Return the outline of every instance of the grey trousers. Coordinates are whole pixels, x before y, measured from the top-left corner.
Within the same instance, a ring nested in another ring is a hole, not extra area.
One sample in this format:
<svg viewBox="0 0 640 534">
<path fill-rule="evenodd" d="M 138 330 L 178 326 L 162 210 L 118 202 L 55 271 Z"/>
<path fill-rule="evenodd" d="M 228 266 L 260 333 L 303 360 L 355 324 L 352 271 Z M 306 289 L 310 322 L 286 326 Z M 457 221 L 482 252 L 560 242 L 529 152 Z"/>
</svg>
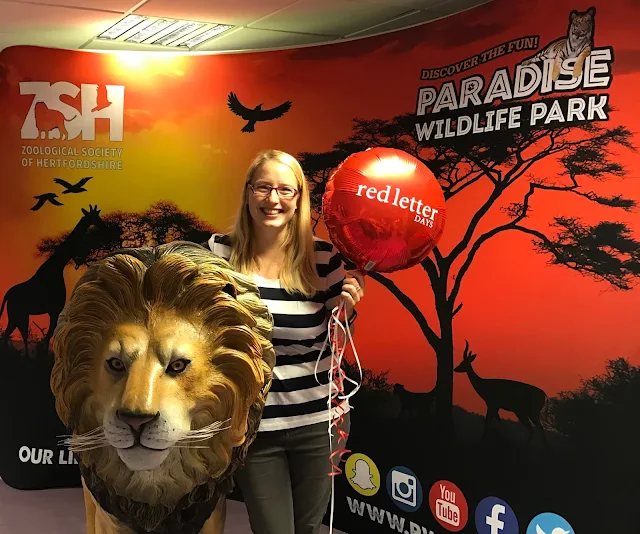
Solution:
<svg viewBox="0 0 640 534">
<path fill-rule="evenodd" d="M 235 479 L 242 493 L 247 509 L 253 534 L 318 534 L 330 500 L 331 484 L 331 473 L 328 422 L 324 422 L 287 430 L 260 432 L 249 448 L 244 468 L 236 472 Z M 347 432 L 350 428 L 350 413 L 346 413 L 341 429 Z M 332 437 L 332 446 L 336 450 L 337 438 L 334 427 Z"/>
</svg>

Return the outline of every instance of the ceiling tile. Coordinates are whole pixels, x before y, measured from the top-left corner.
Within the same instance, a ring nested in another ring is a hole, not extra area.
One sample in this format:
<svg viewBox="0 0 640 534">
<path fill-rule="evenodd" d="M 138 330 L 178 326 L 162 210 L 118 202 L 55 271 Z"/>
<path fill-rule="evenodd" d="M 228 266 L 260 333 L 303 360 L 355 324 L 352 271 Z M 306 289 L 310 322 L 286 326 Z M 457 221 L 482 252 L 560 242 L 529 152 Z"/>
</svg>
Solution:
<svg viewBox="0 0 640 534">
<path fill-rule="evenodd" d="M 19 4 L 0 0 L 0 12 L 2 16 L 0 23 L 0 49 L 17 45 L 28 45 L 47 46 L 61 48 L 77 48 L 114 24 L 121 18 L 121 14 L 70 8 L 30 4 Z"/>
<path fill-rule="evenodd" d="M 324 36 L 247 28 L 241 28 L 236 30 L 205 43 L 196 49 L 198 51 L 222 51 L 245 50 L 252 50 L 298 46 L 329 41 L 335 39 L 330 36 Z"/>
<path fill-rule="evenodd" d="M 106 2 L 103 0 L 28 0 L 27 4 L 34 4 L 62 6 L 74 7 L 104 11 L 111 11 L 123 13 L 133 8 L 140 1 L 132 0 L 109 0 Z M 20 0 L 13 0 L 20 4 Z"/>
<path fill-rule="evenodd" d="M 251 24 L 250 27 L 255 28 L 343 36 L 368 27 L 381 23 L 405 13 L 407 9 L 403 7 L 374 4 L 344 0 L 302 0 L 290 6 Z"/>
<path fill-rule="evenodd" d="M 374 35 L 390 31 L 402 29 L 411 26 L 431 21 L 443 17 L 442 14 L 429 11 L 419 11 L 383 24 L 372 27 L 365 30 L 348 35 L 347 37 L 361 37 Z"/>
<path fill-rule="evenodd" d="M 440 13 L 449 15 L 457 13 L 492 1 L 493 0 L 447 0 L 433 6 L 430 10 Z"/>
<path fill-rule="evenodd" d="M 166 0 L 150 0 L 136 10 L 135 14 L 217 23 L 235 25 L 244 25 L 289 5 L 296 0 L 190 0 L 186 1 Z"/>
<path fill-rule="evenodd" d="M 141 14 L 215 22 L 240 26 L 249 24 L 250 28 L 237 28 L 202 45 L 197 50 L 209 51 L 250 50 L 291 47 L 331 41 L 336 37 L 373 35 L 425 22 L 485 3 L 490 0 L 186 0 L 179 2 L 172 0 L 150 0 L 135 12 Z M 65 48 L 78 48 L 119 20 L 122 12 L 128 11 L 137 0 L 109 0 L 107 5 L 94 0 L 25 0 L 25 2 L 0 0 L 0 49 L 15 45 L 32 45 Z M 85 48 L 104 50 L 152 50 L 165 51 L 166 48 L 149 45 L 135 46 L 107 41 L 94 41 Z M 411 13 L 416 9 L 426 10 L 418 13 Z M 56 3 L 49 6 L 45 2 Z"/>
<path fill-rule="evenodd" d="M 363 2 L 368 3 L 402 7 L 406 9 L 430 9 L 448 0 L 349 0 L 352 1 Z"/>
</svg>

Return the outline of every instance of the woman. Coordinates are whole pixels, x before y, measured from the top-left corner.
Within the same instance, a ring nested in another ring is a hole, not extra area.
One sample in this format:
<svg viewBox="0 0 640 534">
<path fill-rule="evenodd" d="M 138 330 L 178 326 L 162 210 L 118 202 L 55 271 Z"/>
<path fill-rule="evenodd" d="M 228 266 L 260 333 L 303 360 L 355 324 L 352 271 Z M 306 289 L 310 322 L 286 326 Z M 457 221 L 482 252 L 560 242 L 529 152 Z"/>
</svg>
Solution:
<svg viewBox="0 0 640 534">
<path fill-rule="evenodd" d="M 328 395 L 328 370 L 330 366 L 330 351 L 326 349 L 318 371 L 319 386 L 314 373 L 317 358 L 327 333 L 327 320 L 332 309 L 342 298 L 349 323 L 355 319 L 354 307 L 363 297 L 364 279 L 360 273 L 347 276 L 335 246 L 313 237 L 309 192 L 302 168 L 295 158 L 281 151 L 269 150 L 258 155 L 249 167 L 240 210 L 234 230 L 228 235 L 214 234 L 209 241 L 210 248 L 217 254 L 228 259 L 238 271 L 252 275 L 274 319 L 273 342 L 276 353 L 273 381 L 256 439 L 249 449 L 244 468 L 235 475 L 248 510 L 252 531 L 256 534 L 314 534 L 318 532 L 329 502 L 331 491 Z M 343 429 L 349 431 L 348 401 L 340 405 L 345 415 Z M 336 443 L 335 431 L 331 443 Z"/>
</svg>

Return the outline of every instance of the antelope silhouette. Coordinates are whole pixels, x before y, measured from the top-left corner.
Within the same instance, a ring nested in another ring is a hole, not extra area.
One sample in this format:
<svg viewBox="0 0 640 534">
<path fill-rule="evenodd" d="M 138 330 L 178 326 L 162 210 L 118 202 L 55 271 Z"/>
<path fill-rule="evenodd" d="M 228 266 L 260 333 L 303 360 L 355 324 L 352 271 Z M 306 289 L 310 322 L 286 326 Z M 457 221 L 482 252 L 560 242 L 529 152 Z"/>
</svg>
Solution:
<svg viewBox="0 0 640 534">
<path fill-rule="evenodd" d="M 482 378 L 473 370 L 472 362 L 476 359 L 477 355 L 469 351 L 469 344 L 466 340 L 463 360 L 454 370 L 455 372 L 466 373 L 474 389 L 486 404 L 487 408 L 485 419 L 485 433 L 492 418 L 501 421 L 499 414 L 500 409 L 514 413 L 520 422 L 529 432 L 529 441 L 533 438 L 534 432 L 533 424 L 539 431 L 544 442 L 546 443 L 546 437 L 540 420 L 541 412 L 546 402 L 547 397 L 544 391 L 537 387 L 526 383 L 503 379 L 488 379 Z"/>
<path fill-rule="evenodd" d="M 420 416 L 426 416 L 429 414 L 435 393 L 435 389 L 428 392 L 413 392 L 406 390 L 403 384 L 395 383 L 393 389 L 393 393 L 399 398 L 401 405 L 401 409 L 398 418 L 402 418 L 404 414 L 408 414 L 410 416 L 416 413 Z"/>
<path fill-rule="evenodd" d="M 13 286 L 5 293 L 0 309 L 0 318 L 7 304 L 8 323 L 2 337 L 3 344 L 7 345 L 11 335 L 16 328 L 20 331 L 24 344 L 24 355 L 28 356 L 28 337 L 29 319 L 31 315 L 49 314 L 49 325 L 48 330 L 43 340 L 43 352 L 47 351 L 60 314 L 66 302 L 66 287 L 63 274 L 65 267 L 74 256 L 81 243 L 86 232 L 92 225 L 106 231 L 106 226 L 100 217 L 100 211 L 97 206 L 90 206 L 88 211 L 82 208 L 83 216 L 66 238 L 40 267 L 32 277 L 26 281 Z"/>
</svg>

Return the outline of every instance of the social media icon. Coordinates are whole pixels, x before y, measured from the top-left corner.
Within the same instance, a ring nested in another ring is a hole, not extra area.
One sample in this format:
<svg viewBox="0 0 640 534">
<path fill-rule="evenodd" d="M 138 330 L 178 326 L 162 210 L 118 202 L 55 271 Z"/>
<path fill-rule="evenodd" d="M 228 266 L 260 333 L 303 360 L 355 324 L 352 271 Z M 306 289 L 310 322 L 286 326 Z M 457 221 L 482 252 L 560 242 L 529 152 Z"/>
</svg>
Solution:
<svg viewBox="0 0 640 534">
<path fill-rule="evenodd" d="M 396 466 L 387 474 L 386 483 L 388 494 L 398 507 L 404 511 L 411 512 L 415 511 L 421 506 L 423 498 L 423 493 L 421 485 L 416 475 L 410 469 L 400 466 Z"/>
<path fill-rule="evenodd" d="M 468 506 L 465 498 L 461 490 L 453 482 L 442 480 L 435 483 L 431 488 L 429 494 L 429 502 L 432 513 L 439 524 L 444 528 L 452 532 L 459 532 L 466 526 L 468 519 Z"/>
<path fill-rule="evenodd" d="M 378 468 L 371 458 L 361 453 L 357 453 L 349 456 L 345 466 L 345 472 L 348 482 L 355 491 L 365 496 L 372 496 L 376 494 L 380 487 L 380 476 Z"/>
<path fill-rule="evenodd" d="M 395 470 L 391 472 L 392 496 L 394 500 L 405 504 L 411 507 L 415 507 L 417 500 L 417 477 Z"/>
<path fill-rule="evenodd" d="M 477 505 L 475 513 L 475 523 L 478 534 L 518 534 L 519 530 L 518 523 L 515 513 L 505 501 L 495 497 L 486 497 Z"/>
<path fill-rule="evenodd" d="M 526 534 L 575 534 L 575 532 L 569 523 L 562 517 L 554 513 L 546 512 L 535 517 L 528 526 Z"/>
</svg>

